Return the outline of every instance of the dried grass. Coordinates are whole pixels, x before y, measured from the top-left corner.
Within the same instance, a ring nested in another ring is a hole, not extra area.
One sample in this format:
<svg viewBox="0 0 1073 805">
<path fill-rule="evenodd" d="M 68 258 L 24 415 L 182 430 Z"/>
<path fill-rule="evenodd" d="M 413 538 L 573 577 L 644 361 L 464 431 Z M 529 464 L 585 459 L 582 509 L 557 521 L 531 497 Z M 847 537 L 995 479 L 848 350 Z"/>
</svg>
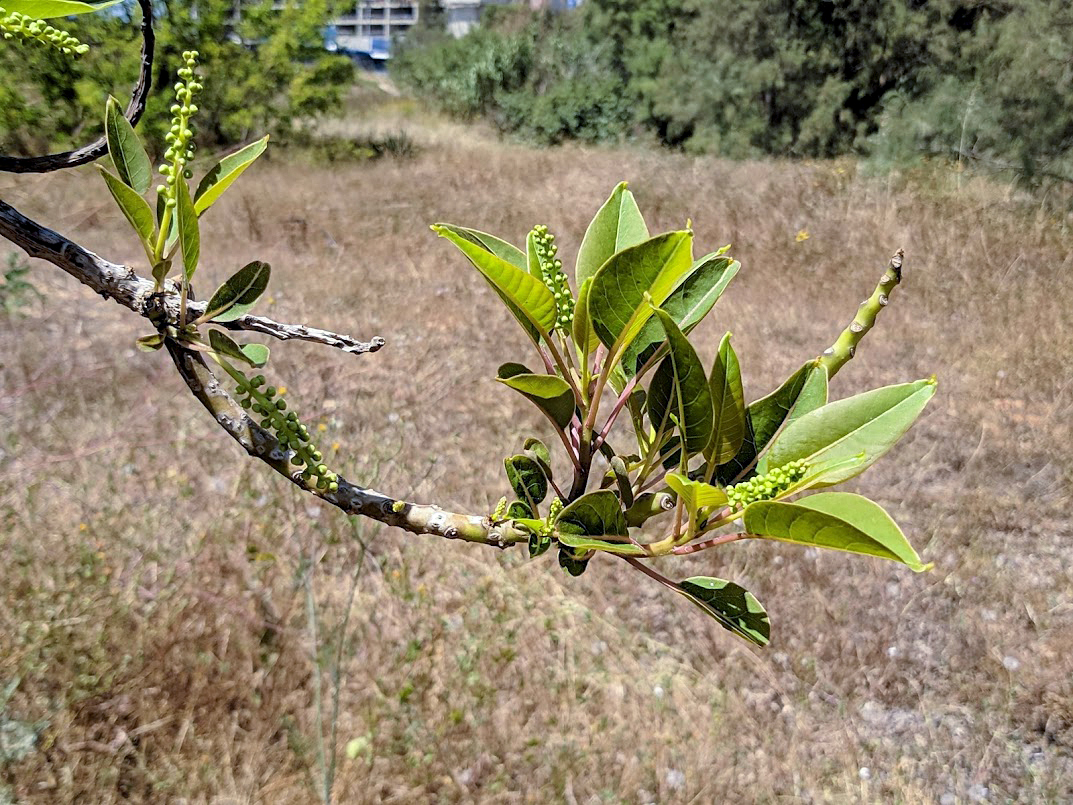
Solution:
<svg viewBox="0 0 1073 805">
<path fill-rule="evenodd" d="M 546 222 L 571 254 L 589 217 L 617 180 L 629 178 L 654 231 L 693 221 L 700 245 L 731 243 L 744 268 L 699 340 L 709 357 L 724 329 L 733 330 L 750 398 L 764 393 L 835 337 L 898 246 L 907 249 L 906 279 L 877 328 L 834 386 L 837 395 L 938 373 L 941 393 L 905 442 L 856 486 L 889 507 L 936 570 L 920 577 L 887 563 L 783 546 L 737 545 L 680 562 L 676 574 L 713 573 L 745 583 L 773 613 L 773 646 L 757 653 L 615 561 L 599 561 L 578 581 L 541 561 L 385 531 L 376 538 L 353 605 L 340 724 L 342 742 L 359 739 L 357 758 L 342 760 L 334 794 L 339 802 L 546 802 L 876 801 L 1067 800 L 1073 797 L 1073 588 L 1071 404 L 1073 245 L 1066 222 L 993 185 L 964 183 L 959 195 L 941 172 L 910 182 L 858 178 L 852 163 L 736 163 L 627 150 L 539 150 L 437 134 L 416 159 L 316 168 L 272 159 L 252 170 L 206 221 L 202 291 L 250 258 L 273 263 L 272 315 L 389 340 L 379 355 L 348 359 L 308 345 L 276 346 L 273 372 L 327 445 L 340 441 L 339 469 L 359 481 L 379 462 L 378 487 L 464 509 L 485 510 L 504 492 L 499 460 L 542 422 L 491 378 L 498 363 L 525 355 L 523 339 L 488 288 L 425 225 L 447 219 L 520 240 L 531 225 Z M 245 460 L 187 395 L 163 356 L 134 352 L 140 323 L 42 264 L 32 276 L 49 300 L 0 325 L 0 680 L 21 680 L 2 717 L 42 725 L 38 752 L 0 767 L 0 784 L 26 802 L 315 802 L 314 702 L 301 581 L 305 558 L 315 557 L 326 657 L 334 651 L 356 548 L 345 520 Z M 0 181 L 2 197 L 112 259 L 137 262 L 137 248 L 90 170 L 73 175 Z"/>
</svg>

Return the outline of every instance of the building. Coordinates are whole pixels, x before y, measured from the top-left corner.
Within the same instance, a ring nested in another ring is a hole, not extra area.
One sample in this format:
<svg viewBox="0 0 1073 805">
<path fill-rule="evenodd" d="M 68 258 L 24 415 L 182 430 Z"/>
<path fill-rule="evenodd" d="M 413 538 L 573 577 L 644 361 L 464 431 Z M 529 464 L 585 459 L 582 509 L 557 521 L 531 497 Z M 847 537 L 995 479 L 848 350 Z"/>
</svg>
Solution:
<svg viewBox="0 0 1073 805">
<path fill-rule="evenodd" d="M 392 39 L 403 36 L 418 22 L 420 14 L 420 0 L 353 0 L 353 7 L 341 14 L 325 34 L 328 49 L 359 55 L 381 64 L 390 57 Z M 505 5 L 525 2 L 535 9 L 544 8 L 563 10 L 576 8 L 583 0 L 440 0 L 447 30 L 455 37 L 463 36 L 479 24 L 482 8 L 492 5 Z"/>
<path fill-rule="evenodd" d="M 350 53 L 363 54 L 376 61 L 389 59 L 392 38 L 405 35 L 407 31 L 417 23 L 419 18 L 419 4 L 417 0 L 357 0 L 353 7 L 339 16 L 329 30 L 327 39 L 329 48 Z"/>
</svg>

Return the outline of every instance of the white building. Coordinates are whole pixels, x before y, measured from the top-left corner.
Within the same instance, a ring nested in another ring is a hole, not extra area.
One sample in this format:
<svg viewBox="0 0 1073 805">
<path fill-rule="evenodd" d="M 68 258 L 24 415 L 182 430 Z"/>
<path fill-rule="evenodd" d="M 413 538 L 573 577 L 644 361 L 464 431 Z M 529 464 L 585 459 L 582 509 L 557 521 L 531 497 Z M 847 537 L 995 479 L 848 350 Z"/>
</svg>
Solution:
<svg viewBox="0 0 1073 805">
<path fill-rule="evenodd" d="M 330 49 L 365 55 L 377 62 L 389 59 L 392 39 L 403 35 L 418 22 L 420 14 L 419 0 L 352 0 L 353 6 L 338 17 L 327 33 L 326 42 Z M 446 28 L 455 37 L 463 36 L 479 24 L 482 9 L 487 6 L 526 3 L 533 8 L 551 8 L 557 10 L 575 8 L 582 0 L 440 0 L 444 12 Z"/>
</svg>

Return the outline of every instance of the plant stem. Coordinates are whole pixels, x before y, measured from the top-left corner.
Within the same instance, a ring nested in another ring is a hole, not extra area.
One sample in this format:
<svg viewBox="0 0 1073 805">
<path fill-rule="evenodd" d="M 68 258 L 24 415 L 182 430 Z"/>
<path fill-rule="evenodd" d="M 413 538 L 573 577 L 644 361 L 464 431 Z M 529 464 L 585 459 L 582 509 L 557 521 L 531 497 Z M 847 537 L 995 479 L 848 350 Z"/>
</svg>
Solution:
<svg viewBox="0 0 1073 805">
<path fill-rule="evenodd" d="M 827 370 L 830 379 L 854 356 L 859 343 L 874 325 L 877 315 L 888 304 L 890 295 L 902 279 L 902 265 L 905 251 L 899 249 L 891 258 L 887 269 L 882 276 L 871 297 L 862 302 L 855 317 L 848 327 L 843 331 L 833 345 L 824 351 L 818 360 Z"/>
<path fill-rule="evenodd" d="M 685 555 L 750 537 L 751 535 L 744 533 L 736 533 L 718 536 L 702 542 L 679 546 L 672 549 L 672 554 L 677 555 Z"/>
<path fill-rule="evenodd" d="M 679 586 L 669 579 L 634 557 L 623 556 L 623 560 L 641 572 L 660 583 L 674 590 L 679 590 Z"/>
</svg>

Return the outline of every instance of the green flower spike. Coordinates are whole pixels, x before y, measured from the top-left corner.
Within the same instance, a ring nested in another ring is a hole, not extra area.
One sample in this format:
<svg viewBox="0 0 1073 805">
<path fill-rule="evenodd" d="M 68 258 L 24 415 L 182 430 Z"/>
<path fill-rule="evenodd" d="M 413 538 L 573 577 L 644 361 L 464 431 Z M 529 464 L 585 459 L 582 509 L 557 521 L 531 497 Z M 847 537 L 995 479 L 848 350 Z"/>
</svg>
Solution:
<svg viewBox="0 0 1073 805">
<path fill-rule="evenodd" d="M 193 116 L 198 112 L 198 108 L 193 102 L 195 94 L 204 88 L 194 73 L 197 63 L 198 51 L 184 51 L 182 55 L 184 66 L 177 71 L 181 80 L 175 84 L 176 103 L 170 107 L 173 115 L 171 128 L 165 138 L 168 148 L 164 155 L 167 162 L 159 167 L 159 171 L 165 177 L 165 184 L 157 187 L 157 191 L 165 197 L 166 205 L 173 208 L 177 205 L 176 182 L 180 176 L 190 179 L 193 173 L 187 168 L 187 163 L 193 159 L 196 146 L 193 141 L 194 133 L 190 123 Z"/>
<path fill-rule="evenodd" d="M 727 487 L 726 492 L 729 504 L 732 509 L 742 509 L 752 503 L 775 498 L 787 491 L 791 486 L 805 477 L 808 471 L 808 466 L 804 458 L 773 469 L 763 476 L 757 476 L 736 485 Z"/>
<path fill-rule="evenodd" d="M 554 235 L 549 232 L 546 226 L 536 226 L 532 231 L 536 254 L 543 282 L 554 295 L 557 309 L 557 325 L 564 331 L 569 331 L 573 318 L 575 301 L 566 276 L 562 269 L 562 261 L 556 258 L 557 248 Z"/>
<path fill-rule="evenodd" d="M 42 20 L 35 19 L 16 12 L 9 13 L 0 6 L 0 35 L 6 40 L 18 39 L 24 42 L 33 42 L 52 47 L 66 55 L 82 55 L 89 51 L 89 46 L 82 43 L 76 38 L 65 31 L 56 28 Z"/>
<path fill-rule="evenodd" d="M 305 465 L 300 477 L 318 490 L 333 492 L 338 490 L 338 476 L 322 463 L 322 454 L 311 441 L 308 430 L 294 410 L 287 410 L 288 406 L 278 389 L 272 386 L 265 387 L 266 379 L 262 374 L 249 379 L 236 369 L 230 372 L 236 381 L 236 395 L 242 407 L 261 417 L 260 426 L 273 432 L 283 449 L 293 451 L 289 461 L 297 467 Z"/>
</svg>

